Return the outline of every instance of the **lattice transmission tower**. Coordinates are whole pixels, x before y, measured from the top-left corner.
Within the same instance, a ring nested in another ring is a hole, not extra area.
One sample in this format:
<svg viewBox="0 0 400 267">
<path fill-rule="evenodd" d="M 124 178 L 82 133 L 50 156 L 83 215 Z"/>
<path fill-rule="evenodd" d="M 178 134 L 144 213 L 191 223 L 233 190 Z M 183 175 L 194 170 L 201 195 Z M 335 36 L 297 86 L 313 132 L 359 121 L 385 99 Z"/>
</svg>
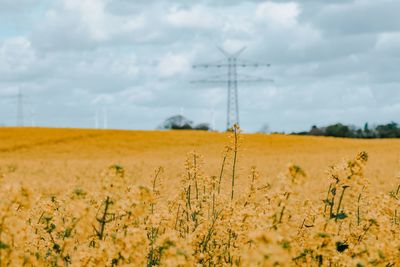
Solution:
<svg viewBox="0 0 400 267">
<path fill-rule="evenodd" d="M 273 80 L 253 76 L 244 74 L 238 73 L 239 69 L 251 68 L 270 67 L 270 64 L 264 64 L 253 62 L 249 60 L 239 59 L 240 56 L 247 47 L 244 47 L 234 53 L 229 53 L 222 48 L 218 48 L 225 58 L 216 62 L 192 65 L 194 69 L 207 69 L 211 68 L 216 69 L 226 69 L 226 74 L 211 76 L 207 79 L 198 80 L 192 81 L 192 83 L 213 84 L 227 84 L 227 105 L 226 124 L 227 130 L 231 129 L 235 123 L 239 125 L 239 96 L 238 87 L 239 83 L 250 83 L 269 82 L 273 82 Z"/>
</svg>

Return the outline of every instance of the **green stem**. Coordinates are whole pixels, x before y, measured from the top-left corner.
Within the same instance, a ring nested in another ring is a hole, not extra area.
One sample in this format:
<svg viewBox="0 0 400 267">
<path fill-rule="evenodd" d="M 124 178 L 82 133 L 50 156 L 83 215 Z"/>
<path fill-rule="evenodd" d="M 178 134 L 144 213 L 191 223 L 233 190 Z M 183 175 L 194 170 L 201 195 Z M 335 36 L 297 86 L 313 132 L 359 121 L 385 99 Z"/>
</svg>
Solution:
<svg viewBox="0 0 400 267">
<path fill-rule="evenodd" d="M 162 167 L 158 168 L 154 178 L 153 181 L 153 193 L 155 196 L 156 190 L 156 182 L 158 177 L 161 172 L 162 168 L 160 168 Z M 151 212 L 153 215 L 154 211 L 154 203 L 151 203 Z"/>
<path fill-rule="evenodd" d="M 177 227 L 177 226 L 179 215 L 181 205 L 180 203 L 178 207 L 177 214 L 175 224 L 174 230 L 175 229 L 176 231 Z"/>
<path fill-rule="evenodd" d="M 218 193 L 219 195 L 220 193 L 221 185 L 223 173 L 227 157 L 228 153 L 228 152 L 227 150 L 224 156 L 222 164 L 219 178 Z"/>
<path fill-rule="evenodd" d="M 332 184 L 330 184 L 329 187 L 327 194 L 327 195 L 324 208 L 324 218 L 326 215 L 326 211 L 329 199 L 330 189 L 331 191 Z"/>
<path fill-rule="evenodd" d="M 195 188 L 196 196 L 196 200 L 198 200 L 199 194 L 198 186 L 197 175 L 197 157 L 194 153 L 193 158 L 193 162 L 194 174 Z"/>
<path fill-rule="evenodd" d="M 105 230 L 106 222 L 106 217 L 108 213 L 108 209 L 110 204 L 109 198 L 108 196 L 105 203 L 105 207 L 101 223 L 101 228 L 100 235 L 100 239 L 104 239 L 103 238 Z"/>
<path fill-rule="evenodd" d="M 232 175 L 232 184 L 231 197 L 231 201 L 233 200 L 234 194 L 235 177 L 236 173 L 237 154 L 238 152 L 238 129 L 236 125 L 234 127 L 234 156 L 233 160 Z"/>
<path fill-rule="evenodd" d="M 343 189 L 340 197 L 339 202 L 336 213 L 335 220 L 336 221 L 337 221 L 339 212 L 340 210 L 341 204 L 344 196 L 345 190 L 349 187 L 347 186 L 343 186 Z"/>
<path fill-rule="evenodd" d="M 360 225 L 361 221 L 360 214 L 360 202 L 362 194 L 360 192 L 358 199 L 357 214 L 357 225 Z"/>
</svg>

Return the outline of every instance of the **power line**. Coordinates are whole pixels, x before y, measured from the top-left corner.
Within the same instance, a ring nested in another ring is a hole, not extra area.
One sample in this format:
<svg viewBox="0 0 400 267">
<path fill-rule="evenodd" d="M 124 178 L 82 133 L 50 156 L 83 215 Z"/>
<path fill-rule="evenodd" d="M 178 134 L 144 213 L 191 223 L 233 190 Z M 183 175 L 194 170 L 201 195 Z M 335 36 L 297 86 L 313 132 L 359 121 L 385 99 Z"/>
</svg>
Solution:
<svg viewBox="0 0 400 267">
<path fill-rule="evenodd" d="M 192 83 L 211 84 L 221 83 L 227 85 L 227 113 L 226 117 L 227 121 L 226 123 L 227 129 L 232 128 L 234 124 L 239 124 L 239 106 L 238 83 L 249 83 L 272 82 L 274 80 L 255 77 L 249 75 L 239 74 L 238 69 L 268 67 L 270 67 L 270 64 L 263 64 L 246 60 L 239 60 L 240 55 L 241 55 L 247 47 L 244 47 L 234 53 L 229 53 L 222 48 L 218 48 L 225 57 L 226 58 L 213 63 L 197 64 L 193 65 L 194 70 L 199 68 L 206 69 L 211 68 L 224 69 L 228 72 L 224 75 L 218 75 L 212 76 L 207 79 L 192 81 Z"/>
</svg>

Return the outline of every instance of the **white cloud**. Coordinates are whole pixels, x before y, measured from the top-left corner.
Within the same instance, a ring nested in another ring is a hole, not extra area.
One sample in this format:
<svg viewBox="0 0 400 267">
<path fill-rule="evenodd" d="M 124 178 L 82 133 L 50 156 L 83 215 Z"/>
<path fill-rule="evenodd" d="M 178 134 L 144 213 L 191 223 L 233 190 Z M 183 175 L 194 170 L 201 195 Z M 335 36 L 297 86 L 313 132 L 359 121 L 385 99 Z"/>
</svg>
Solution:
<svg viewBox="0 0 400 267">
<path fill-rule="evenodd" d="M 378 35 L 378 39 L 377 40 L 375 49 L 378 51 L 386 52 L 389 50 L 395 52 L 396 52 L 400 55 L 399 49 L 400 45 L 400 31 L 398 32 L 385 32 Z"/>
<path fill-rule="evenodd" d="M 96 40 L 100 41 L 105 40 L 110 36 L 108 36 L 107 27 L 108 27 L 106 15 L 104 11 L 104 2 L 100 0 L 64 0 L 63 3 L 65 10 L 68 11 L 79 14 L 80 24 L 87 28 L 88 33 Z"/>
<path fill-rule="evenodd" d="M 220 21 L 217 13 L 212 9 L 206 8 L 203 6 L 196 5 L 188 9 L 184 9 L 176 7 L 170 9 L 166 16 L 166 20 L 172 25 L 176 27 L 203 28 L 216 28 L 220 26 Z"/>
<path fill-rule="evenodd" d="M 38 4 L 39 0 L 0 0 L 0 15 L 1 13 L 18 12 L 25 11 L 34 6 Z"/>
<path fill-rule="evenodd" d="M 121 101 L 125 101 L 128 104 L 145 105 L 143 104 L 147 105 L 156 99 L 154 94 L 155 94 L 154 90 L 149 90 L 145 88 L 139 87 L 132 87 L 120 92 L 118 95 L 119 98 L 121 98 Z"/>
<path fill-rule="evenodd" d="M 162 57 L 158 65 L 158 71 L 161 77 L 171 77 L 177 75 L 187 73 L 190 69 L 190 65 L 191 67 L 190 61 L 187 55 L 181 54 L 167 53 L 166 55 Z"/>
<path fill-rule="evenodd" d="M 102 105 L 107 104 L 113 104 L 115 101 L 115 95 L 111 94 L 99 94 L 93 99 L 91 103 L 94 104 L 98 104 Z"/>
<path fill-rule="evenodd" d="M 4 80 L 4 76 L 8 77 L 12 77 L 16 78 L 19 74 L 20 75 L 30 72 L 34 69 L 36 61 L 36 52 L 32 49 L 30 41 L 27 38 L 19 36 L 21 37 L 14 37 L 7 39 L 0 43 L 0 73 L 2 73 Z"/>
<path fill-rule="evenodd" d="M 235 39 L 228 39 L 224 41 L 223 46 L 224 50 L 225 50 L 229 53 L 234 53 L 245 47 L 246 47 L 247 42 L 245 40 Z"/>
<path fill-rule="evenodd" d="M 68 50 L 90 48 L 114 43 L 120 40 L 135 40 L 145 39 L 154 34 L 148 31 L 147 26 L 148 20 L 144 15 L 140 14 L 133 16 L 119 16 L 109 13 L 106 7 L 107 0 L 63 0 L 61 3 L 57 2 L 48 9 L 44 18 L 36 26 L 31 35 L 35 46 L 44 50 L 50 49 L 53 50 Z"/>
<path fill-rule="evenodd" d="M 267 1 L 269 2 L 262 3 L 258 5 L 256 13 L 256 18 L 259 20 L 263 20 L 274 25 L 278 27 L 291 27 L 296 25 L 298 17 L 301 12 L 301 10 L 298 4 L 294 2 L 284 3 L 278 3 Z"/>
<path fill-rule="evenodd" d="M 80 61 L 76 62 L 75 71 L 84 75 L 93 74 L 98 74 L 104 72 L 104 75 L 112 75 L 120 77 L 128 76 L 133 77 L 139 74 L 139 68 L 136 61 L 136 56 L 127 54 L 120 54 L 101 52 L 103 53 L 95 53 L 91 56 L 86 58 L 82 58 Z"/>
<path fill-rule="evenodd" d="M 398 67 L 400 63 L 397 9 L 399 1 L 395 0 L 330 1 L 288 0 L 251 1 L 239 0 L 210 1 L 176 0 L 0 0 L 0 92 L 15 93 L 17 88 L 23 88 L 26 95 L 30 96 L 43 125 L 60 124 L 74 125 L 73 119 L 94 112 L 86 106 L 103 105 L 115 113 L 115 123 L 121 127 L 151 128 L 182 106 L 190 117 L 197 121 L 203 121 L 201 115 L 214 107 L 222 120 L 225 111 L 226 95 L 225 85 L 190 85 L 188 81 L 226 73 L 223 69 L 200 72 L 191 72 L 191 62 L 208 62 L 223 58 L 216 48 L 217 44 L 232 52 L 246 45 L 243 58 L 264 63 L 273 63 L 270 69 L 246 70 L 240 73 L 275 79 L 275 84 L 239 84 L 240 105 L 243 127 L 247 130 L 255 130 L 266 121 L 273 130 L 305 130 L 313 123 L 329 123 L 325 119 L 341 121 L 346 113 L 346 119 L 355 123 L 372 118 L 383 122 L 393 119 L 378 111 L 400 100 Z M 0 115 L 6 114 L 0 123 L 12 124 L 14 107 L 0 105 Z M 70 103 L 75 117 L 68 121 L 52 120 L 49 115 L 66 118 L 65 103 Z M 144 110 L 150 113 L 151 121 L 128 121 L 132 119 L 140 120 L 140 116 L 118 116 L 118 114 L 133 114 Z M 367 112 L 373 104 L 375 111 Z M 360 115 L 356 110 L 367 110 Z"/>
</svg>

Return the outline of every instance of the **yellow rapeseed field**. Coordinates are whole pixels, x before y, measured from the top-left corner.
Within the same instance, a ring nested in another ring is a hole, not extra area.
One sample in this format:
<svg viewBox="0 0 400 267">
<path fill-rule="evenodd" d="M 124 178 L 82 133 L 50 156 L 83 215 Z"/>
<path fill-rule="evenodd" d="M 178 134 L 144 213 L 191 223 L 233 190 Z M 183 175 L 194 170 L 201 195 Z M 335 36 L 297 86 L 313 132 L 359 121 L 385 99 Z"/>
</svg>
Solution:
<svg viewBox="0 0 400 267">
<path fill-rule="evenodd" d="M 397 177 L 400 170 L 400 140 L 364 140 L 256 134 L 243 134 L 238 127 L 230 133 L 216 133 L 185 131 L 127 131 L 19 128 L 0 128 L 0 266 L 264 266 L 400 266 L 400 181 Z"/>
</svg>

